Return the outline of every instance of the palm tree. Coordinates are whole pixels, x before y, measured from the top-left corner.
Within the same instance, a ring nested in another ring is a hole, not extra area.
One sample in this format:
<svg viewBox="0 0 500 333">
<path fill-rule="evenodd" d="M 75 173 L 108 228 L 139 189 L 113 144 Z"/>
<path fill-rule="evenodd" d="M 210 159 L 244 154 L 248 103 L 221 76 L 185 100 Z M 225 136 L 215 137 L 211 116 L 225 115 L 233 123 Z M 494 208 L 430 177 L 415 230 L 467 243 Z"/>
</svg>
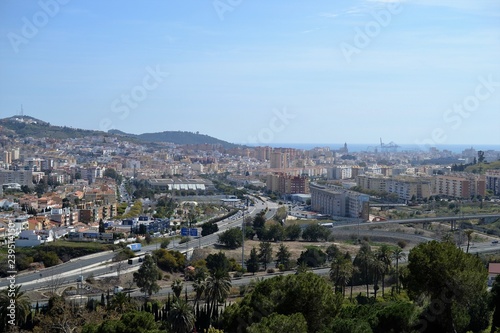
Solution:
<svg viewBox="0 0 500 333">
<path fill-rule="evenodd" d="M 381 270 L 380 270 L 382 281 L 382 294 L 384 297 L 385 291 L 385 277 L 392 263 L 392 259 L 391 259 L 393 251 L 392 250 L 388 245 L 384 244 L 382 245 L 381 245 L 377 252 L 377 256 L 381 263 Z"/>
<path fill-rule="evenodd" d="M 369 288 L 371 268 L 371 264 L 373 256 L 370 245 L 367 243 L 363 243 L 360 248 L 356 257 L 357 261 L 359 262 L 359 266 L 360 270 L 363 274 L 363 277 L 366 285 L 367 297 L 369 297 Z"/>
<path fill-rule="evenodd" d="M 350 256 L 349 252 L 346 252 L 343 258 L 343 261 L 341 267 L 340 265 L 339 274 L 339 279 L 341 282 L 341 287 L 343 296 L 345 297 L 345 288 L 347 284 L 348 281 L 353 279 L 352 278 L 354 273 L 354 267 L 351 256 Z"/>
<path fill-rule="evenodd" d="M 329 276 L 330 280 L 334 283 L 335 291 L 335 292 L 342 291 L 342 282 L 340 277 L 340 273 L 344 264 L 345 260 L 343 255 L 340 252 L 339 255 L 332 257 L 331 265 L 329 273 Z"/>
<path fill-rule="evenodd" d="M 118 312 L 119 313 L 125 313 L 128 309 L 132 308 L 132 303 L 131 305 L 130 300 L 125 293 L 121 292 L 115 294 L 111 300 L 110 304 L 110 308 Z"/>
<path fill-rule="evenodd" d="M 373 275 L 374 281 L 373 279 L 374 287 L 373 285 L 374 291 L 374 298 L 376 299 L 379 287 L 378 282 L 379 284 L 379 279 L 382 278 L 382 283 L 384 286 L 384 275 L 383 273 L 385 269 L 385 264 L 383 260 L 378 256 L 372 256 L 370 262 L 370 266 L 373 271 Z"/>
<path fill-rule="evenodd" d="M 177 298 L 179 298 L 181 293 L 183 289 L 183 281 L 180 279 L 175 279 L 171 285 L 171 288 Z"/>
<path fill-rule="evenodd" d="M 25 323 L 27 317 L 31 310 L 30 302 L 25 292 L 20 291 L 22 285 L 18 285 L 13 289 L 5 289 L 0 292 L 0 315 L 2 316 L 2 320 L 6 321 L 7 315 L 9 311 L 8 306 L 12 304 L 12 301 L 14 301 L 15 307 L 15 320 L 17 325 Z"/>
<path fill-rule="evenodd" d="M 193 289 L 195 292 L 196 293 L 194 306 L 196 307 L 196 306 L 201 298 L 206 289 L 207 286 L 206 279 L 198 279 L 193 282 Z"/>
<path fill-rule="evenodd" d="M 207 303 L 209 306 L 209 313 L 213 316 L 216 312 L 217 303 L 222 302 L 226 299 L 229 294 L 231 286 L 231 282 L 229 274 L 225 270 L 217 269 L 209 276 L 207 280 L 207 284 L 205 292 Z"/>
<path fill-rule="evenodd" d="M 359 273 L 359 267 L 358 267 L 353 263 L 352 275 L 350 279 L 350 300 L 352 303 L 353 295 L 354 277 L 354 275 Z"/>
<path fill-rule="evenodd" d="M 470 252 L 469 251 L 470 243 L 472 239 L 472 236 L 473 230 L 470 230 L 470 229 L 463 232 L 466 234 L 467 238 L 467 246 L 466 253 Z"/>
<path fill-rule="evenodd" d="M 347 283 L 352 277 L 354 271 L 354 267 L 351 258 L 350 254 L 346 251 L 345 255 L 339 255 L 333 258 L 330 271 L 330 280 L 334 283 L 336 292 L 340 291 L 344 297 L 345 295 L 345 287 Z"/>
<path fill-rule="evenodd" d="M 400 249 L 399 247 L 395 249 L 392 254 L 392 258 L 396 261 L 396 270 L 397 282 L 396 289 L 398 293 L 400 292 L 399 273 L 399 261 L 406 258 L 406 255 L 401 248 Z"/>
<path fill-rule="evenodd" d="M 186 302 L 179 298 L 178 298 L 173 301 L 169 314 L 168 319 L 170 324 L 172 332 L 177 333 L 183 333 L 190 332 L 193 330 L 195 322 L 195 317 L 193 312 L 193 308 Z"/>
</svg>

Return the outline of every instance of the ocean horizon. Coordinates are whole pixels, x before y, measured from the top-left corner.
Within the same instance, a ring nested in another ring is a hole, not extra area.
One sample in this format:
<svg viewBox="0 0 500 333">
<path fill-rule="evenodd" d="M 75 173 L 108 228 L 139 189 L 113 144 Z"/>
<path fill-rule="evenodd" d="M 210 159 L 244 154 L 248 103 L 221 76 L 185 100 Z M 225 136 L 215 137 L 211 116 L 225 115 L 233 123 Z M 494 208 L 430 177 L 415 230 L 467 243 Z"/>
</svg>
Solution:
<svg viewBox="0 0 500 333">
<path fill-rule="evenodd" d="M 337 150 L 344 147 L 344 143 L 278 143 L 256 144 L 247 144 L 246 145 L 254 147 L 259 146 L 268 146 L 274 148 L 291 148 L 307 150 L 319 147 L 328 147 L 332 150 Z M 473 148 L 477 151 L 481 150 L 486 151 L 491 150 L 500 152 L 500 145 L 490 144 L 439 144 L 431 146 L 441 150 L 448 150 L 454 153 L 460 153 L 467 149 Z M 375 151 L 376 148 L 380 153 L 381 149 L 380 144 L 376 145 L 372 144 L 349 144 L 347 141 L 347 147 L 349 152 L 354 152 Z M 410 152 L 423 151 L 428 151 L 430 147 L 416 144 L 399 144 L 396 152 L 402 152 L 406 151 Z"/>
</svg>

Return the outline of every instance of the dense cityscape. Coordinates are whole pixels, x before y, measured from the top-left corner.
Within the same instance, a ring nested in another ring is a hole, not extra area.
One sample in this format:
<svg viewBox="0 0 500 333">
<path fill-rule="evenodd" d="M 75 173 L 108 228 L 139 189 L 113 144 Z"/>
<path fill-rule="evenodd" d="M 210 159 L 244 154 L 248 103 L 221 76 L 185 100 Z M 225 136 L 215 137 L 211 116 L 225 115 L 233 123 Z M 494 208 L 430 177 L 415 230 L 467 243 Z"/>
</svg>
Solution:
<svg viewBox="0 0 500 333">
<path fill-rule="evenodd" d="M 149 324 L 147 331 L 269 332 L 297 330 L 301 332 L 431 332 L 437 329 L 481 332 L 495 325 L 497 261 L 500 212 L 500 151 L 470 148 L 458 153 L 432 147 L 427 150 L 402 150 L 396 144 L 379 146 L 370 151 L 350 152 L 348 142 L 336 149 L 326 146 L 305 150 L 296 148 L 223 144 L 152 142 L 110 133 L 83 131 L 82 137 L 74 137 L 75 129 L 54 126 L 29 116 L 19 115 L 2 120 L 0 143 L 2 147 L 0 235 L 4 241 L 1 273 L 5 278 L 2 287 L 8 287 L 12 277 L 17 284 L 5 290 L 2 306 L 3 318 L 9 319 L 9 300 L 15 293 L 16 303 L 15 319 L 1 322 L 4 328 L 41 332 L 127 332 L 127 322 L 141 320 Z M 261 292 L 274 305 L 263 309 L 255 297 Z M 280 296 L 264 292 L 302 284 L 301 291 L 285 288 Z M 450 301 L 439 303 L 438 309 L 432 297 L 450 297 Z M 302 302 L 286 303 L 286 297 L 305 297 Z M 431 256 L 440 255 L 428 264 L 417 256 Z M 100 318 L 106 312 L 114 324 L 104 324 Z M 455 311 L 467 311 L 467 320 L 461 321 Z M 9 247 L 17 251 L 11 265 Z M 55 133 L 65 132 L 65 138 L 54 138 Z M 21 128 L 35 133 L 19 135 Z"/>
<path fill-rule="evenodd" d="M 500 57 L 500 1 L 491 0 L 404 0 L 296 1 L 230 0 L 184 1 L 158 0 L 138 1 L 1 0 L 0 9 L 0 332 L 44 333 L 500 333 Z"/>
</svg>

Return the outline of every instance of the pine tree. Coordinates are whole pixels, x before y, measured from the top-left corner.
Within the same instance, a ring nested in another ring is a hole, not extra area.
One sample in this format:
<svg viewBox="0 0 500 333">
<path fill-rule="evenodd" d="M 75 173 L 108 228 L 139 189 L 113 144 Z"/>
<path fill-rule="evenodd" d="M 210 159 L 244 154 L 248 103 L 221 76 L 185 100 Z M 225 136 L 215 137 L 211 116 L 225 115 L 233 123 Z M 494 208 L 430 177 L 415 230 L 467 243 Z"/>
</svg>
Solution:
<svg viewBox="0 0 500 333">
<path fill-rule="evenodd" d="M 259 259 L 257 254 L 257 250 L 253 247 L 250 253 L 250 257 L 247 261 L 246 263 L 248 272 L 250 272 L 253 274 L 259 270 Z"/>
<path fill-rule="evenodd" d="M 157 266 L 152 257 L 148 254 L 146 254 L 143 263 L 138 271 L 133 274 L 133 279 L 142 292 L 150 296 L 154 293 L 158 292 L 160 288 L 157 282 L 158 275 L 159 271 Z"/>
</svg>

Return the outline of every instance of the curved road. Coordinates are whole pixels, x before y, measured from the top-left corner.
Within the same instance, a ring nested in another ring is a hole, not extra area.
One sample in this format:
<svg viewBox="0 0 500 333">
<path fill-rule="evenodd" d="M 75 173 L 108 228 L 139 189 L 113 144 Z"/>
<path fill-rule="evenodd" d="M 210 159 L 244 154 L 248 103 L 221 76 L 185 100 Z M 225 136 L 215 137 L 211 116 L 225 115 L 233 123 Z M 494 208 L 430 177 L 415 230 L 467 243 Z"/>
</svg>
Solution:
<svg viewBox="0 0 500 333">
<path fill-rule="evenodd" d="M 15 276 L 16 280 L 16 285 L 22 285 L 22 290 L 34 290 L 44 288 L 51 285 L 58 285 L 75 281 L 81 275 L 85 278 L 91 274 L 95 276 L 116 271 L 118 263 L 111 263 L 116 252 L 111 251 L 107 251 L 83 257 L 73 259 L 65 263 L 38 271 L 23 272 Z M 219 227 L 219 232 L 193 240 L 183 244 L 179 244 L 177 239 L 170 244 L 168 248 L 178 250 L 182 252 L 199 247 L 205 247 L 216 243 L 218 239 L 218 234 L 230 228 L 241 226 L 242 220 L 241 214 L 239 218 L 229 218 L 217 223 Z M 266 218 L 270 218 L 275 214 L 278 205 L 271 202 L 263 202 L 256 199 L 255 206 L 250 206 L 249 211 L 245 213 L 245 216 L 254 216 L 259 212 L 267 207 Z M 158 243 L 153 245 L 143 246 L 141 253 L 145 253 L 154 250 L 158 248 Z M 9 283 L 8 277 L 0 280 L 0 289 L 7 287 Z M 121 268 L 123 270 L 131 267 L 124 261 Z"/>
</svg>

